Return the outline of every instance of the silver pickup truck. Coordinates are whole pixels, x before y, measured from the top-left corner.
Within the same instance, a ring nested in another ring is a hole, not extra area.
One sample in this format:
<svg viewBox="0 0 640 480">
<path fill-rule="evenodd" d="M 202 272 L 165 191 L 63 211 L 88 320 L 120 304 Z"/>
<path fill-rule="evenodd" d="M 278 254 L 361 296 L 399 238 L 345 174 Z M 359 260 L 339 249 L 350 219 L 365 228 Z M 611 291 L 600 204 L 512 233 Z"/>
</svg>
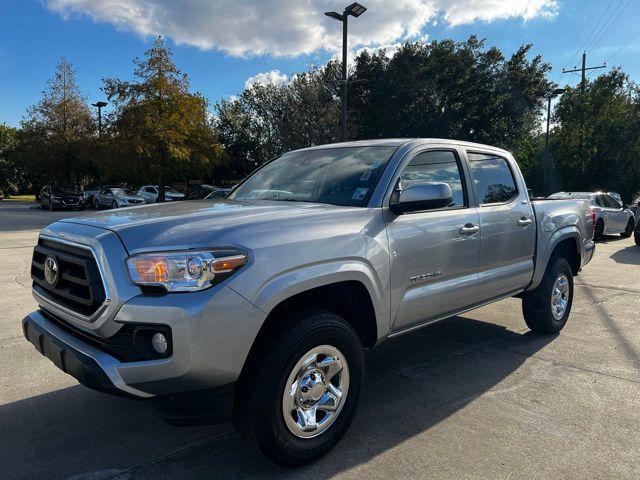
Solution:
<svg viewBox="0 0 640 480">
<path fill-rule="evenodd" d="M 32 260 L 33 294 L 40 308 L 23 319 L 24 336 L 58 367 L 90 388 L 139 400 L 173 423 L 216 421 L 233 416 L 237 427 L 265 456 L 282 465 L 302 465 L 331 450 L 351 424 L 362 389 L 364 366 L 363 348 L 372 349 L 384 341 L 488 303 L 514 296 L 521 298 L 524 320 L 533 331 L 551 335 L 561 331 L 571 311 L 574 277 L 593 256 L 593 219 L 587 202 L 574 200 L 531 201 L 519 168 L 509 152 L 484 145 L 437 139 L 393 139 L 334 144 L 289 152 L 264 165 L 237 186 L 227 198 L 127 208 L 59 221 L 42 229 Z"/>
</svg>

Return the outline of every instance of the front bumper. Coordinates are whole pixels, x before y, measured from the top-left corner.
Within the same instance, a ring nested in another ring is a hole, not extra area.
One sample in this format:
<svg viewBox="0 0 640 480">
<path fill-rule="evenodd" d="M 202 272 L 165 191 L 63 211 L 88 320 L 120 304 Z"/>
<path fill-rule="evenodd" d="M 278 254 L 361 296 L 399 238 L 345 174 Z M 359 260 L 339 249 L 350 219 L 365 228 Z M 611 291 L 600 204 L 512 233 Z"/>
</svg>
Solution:
<svg viewBox="0 0 640 480">
<path fill-rule="evenodd" d="M 70 375 L 83 385 L 100 392 L 121 397 L 143 401 L 143 405 L 156 414 L 173 424 L 180 425 L 205 424 L 225 421 L 231 417 L 233 405 L 234 382 L 209 388 L 166 395 L 152 395 L 125 384 L 117 369 L 118 360 L 95 348 L 79 340 L 47 319 L 40 311 L 35 311 L 22 320 L 24 336 L 40 353 L 51 361 L 61 370 Z"/>
</svg>

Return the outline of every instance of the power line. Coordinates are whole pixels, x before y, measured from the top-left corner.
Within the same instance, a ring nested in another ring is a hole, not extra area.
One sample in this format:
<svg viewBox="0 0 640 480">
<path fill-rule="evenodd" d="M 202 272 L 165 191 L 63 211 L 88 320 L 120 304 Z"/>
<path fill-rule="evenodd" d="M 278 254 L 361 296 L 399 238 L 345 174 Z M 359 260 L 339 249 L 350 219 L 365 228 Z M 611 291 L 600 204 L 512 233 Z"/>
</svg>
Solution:
<svg viewBox="0 0 640 480">
<path fill-rule="evenodd" d="M 587 77 L 586 76 L 586 72 L 590 70 L 594 70 L 599 69 L 606 68 L 606 64 L 597 66 L 589 67 L 586 66 L 586 52 L 583 52 L 582 57 L 582 65 L 580 69 L 576 68 L 575 69 L 567 70 L 563 69 L 563 73 L 575 73 L 579 71 L 581 72 L 581 86 L 580 86 L 582 93 L 585 90 Z"/>
<path fill-rule="evenodd" d="M 588 35 L 569 60 L 563 67 L 563 69 L 572 62 L 574 58 L 578 55 L 580 51 L 583 51 L 587 44 L 605 16 L 613 4 L 617 0 L 610 0 L 609 4 L 604 11 L 600 16 L 597 22 L 596 22 Z M 621 2 L 624 0 L 618 0 Z"/>
<path fill-rule="evenodd" d="M 604 37 L 610 29 L 617 21 L 624 12 L 631 2 L 633 0 L 628 0 L 624 5 L 615 18 L 608 25 L 594 41 L 591 46 L 588 50 L 589 52 L 595 48 Z"/>
<path fill-rule="evenodd" d="M 640 31 L 638 31 L 622 46 L 612 55 L 605 61 L 608 62 L 615 57 L 625 48 L 636 38 L 640 35 Z"/>
</svg>

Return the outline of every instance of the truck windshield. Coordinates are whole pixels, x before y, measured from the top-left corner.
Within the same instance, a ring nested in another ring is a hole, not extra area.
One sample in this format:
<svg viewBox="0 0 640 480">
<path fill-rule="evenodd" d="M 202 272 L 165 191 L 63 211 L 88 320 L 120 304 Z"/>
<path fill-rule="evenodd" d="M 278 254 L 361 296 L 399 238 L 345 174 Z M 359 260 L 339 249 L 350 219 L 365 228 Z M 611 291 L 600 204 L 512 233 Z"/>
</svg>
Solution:
<svg viewBox="0 0 640 480">
<path fill-rule="evenodd" d="M 380 147 L 367 146 L 361 147 L 330 148 L 286 153 L 257 171 L 240 185 L 228 198 L 240 200 L 257 199 L 267 200 L 313 202 L 345 206 L 357 206 L 361 207 L 366 205 L 387 163 L 395 151 L 397 147 Z"/>
</svg>

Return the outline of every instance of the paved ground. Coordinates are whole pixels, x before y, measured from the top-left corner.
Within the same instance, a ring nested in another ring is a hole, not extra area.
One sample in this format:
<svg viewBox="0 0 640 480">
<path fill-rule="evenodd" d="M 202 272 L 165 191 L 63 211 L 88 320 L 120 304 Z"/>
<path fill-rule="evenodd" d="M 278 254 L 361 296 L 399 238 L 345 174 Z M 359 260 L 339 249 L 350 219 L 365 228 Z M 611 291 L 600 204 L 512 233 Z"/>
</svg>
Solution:
<svg viewBox="0 0 640 480">
<path fill-rule="evenodd" d="M 611 237 L 599 245 L 594 259 L 577 281 L 576 296 L 570 322 L 558 337 L 543 337 L 528 333 L 521 316 L 519 300 L 509 299 L 391 341 L 368 356 L 368 380 L 364 398 L 352 428 L 336 449 L 316 464 L 296 470 L 284 470 L 267 463 L 245 446 L 228 425 L 192 428 L 168 426 L 134 403 L 92 392 L 59 371 L 22 338 L 19 320 L 35 306 L 29 294 L 28 264 L 37 229 L 53 219 L 71 214 L 29 210 L 28 205 L 0 202 L 0 210 L 0 396 L 0 478 L 152 479 L 165 478 L 320 478 L 530 479 L 586 478 L 638 479 L 640 466 L 640 249 L 632 241 Z"/>
</svg>

